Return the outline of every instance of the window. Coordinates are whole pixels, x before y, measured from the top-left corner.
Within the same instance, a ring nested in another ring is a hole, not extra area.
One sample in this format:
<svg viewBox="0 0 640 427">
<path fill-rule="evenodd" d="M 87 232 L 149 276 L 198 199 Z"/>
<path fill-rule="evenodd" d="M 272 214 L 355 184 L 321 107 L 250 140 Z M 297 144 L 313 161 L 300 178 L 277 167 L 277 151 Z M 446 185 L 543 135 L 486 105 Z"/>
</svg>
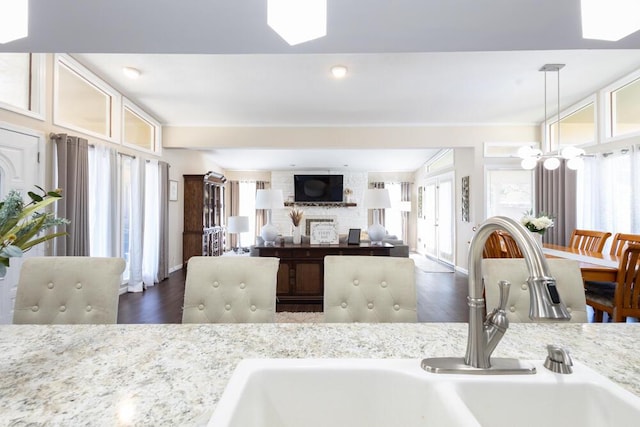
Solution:
<svg viewBox="0 0 640 427">
<path fill-rule="evenodd" d="M 131 179 L 133 158 L 128 156 L 120 156 L 120 174 L 119 178 L 120 182 L 120 239 L 121 243 L 120 254 L 126 263 L 126 267 L 122 277 L 125 282 L 129 280 L 130 263 L 131 259 L 130 254 L 130 231 L 132 211 L 132 206 Z"/>
<path fill-rule="evenodd" d="M 569 146 L 580 145 L 594 142 L 596 138 L 595 113 L 595 104 L 592 102 L 560 119 L 560 127 L 559 144 L 558 141 L 558 120 L 549 125 L 550 141 L 551 142 L 550 149 L 552 151 L 560 150 L 565 147 Z"/>
<path fill-rule="evenodd" d="M 9 110 L 22 114 L 41 119 L 43 118 L 44 92 L 44 62 L 41 54 L 17 53 L 0 53 L 0 107 Z"/>
<path fill-rule="evenodd" d="M 239 216 L 247 216 L 249 219 L 249 231 L 246 233 L 241 233 L 241 242 L 243 246 L 249 246 L 255 242 L 255 237 L 257 234 L 255 227 L 256 223 L 256 211 L 255 207 L 256 189 L 256 182 L 239 182 Z M 248 241 L 245 236 L 252 236 Z"/>
<path fill-rule="evenodd" d="M 123 143 L 138 149 L 155 153 L 159 153 L 161 144 L 160 141 L 160 124 L 143 111 L 125 99 L 123 102 Z"/>
<path fill-rule="evenodd" d="M 112 138 L 112 109 L 115 96 L 106 85 L 79 65 L 74 63 L 69 59 L 63 59 L 59 57 L 56 63 L 56 87 L 54 99 L 55 106 L 54 111 L 54 123 L 100 137 Z"/>
<path fill-rule="evenodd" d="M 401 239 L 406 239 L 403 232 L 403 228 L 402 213 L 400 209 L 401 195 L 401 184 L 397 183 L 385 183 L 384 188 L 388 190 L 392 208 L 385 209 L 384 224 L 388 234 L 396 236 Z"/>
<path fill-rule="evenodd" d="M 577 206 L 577 228 L 582 228 L 608 231 L 614 234 L 618 232 L 635 234 L 640 233 L 640 200 L 637 196 L 640 191 L 640 151 L 637 146 L 632 149 L 626 149 L 600 154 L 592 158 L 585 158 L 585 167 L 578 171 Z"/>
<path fill-rule="evenodd" d="M 486 197 L 487 217 L 497 216 L 495 215 L 506 216 L 518 220 L 522 217 L 524 212 L 531 210 L 533 206 L 533 172 L 529 170 L 515 169 L 488 169 L 486 172 Z"/>
<path fill-rule="evenodd" d="M 640 132 L 640 79 L 637 79 L 611 92 L 611 124 L 612 122 L 611 135 L 614 137 L 627 134 Z"/>
</svg>

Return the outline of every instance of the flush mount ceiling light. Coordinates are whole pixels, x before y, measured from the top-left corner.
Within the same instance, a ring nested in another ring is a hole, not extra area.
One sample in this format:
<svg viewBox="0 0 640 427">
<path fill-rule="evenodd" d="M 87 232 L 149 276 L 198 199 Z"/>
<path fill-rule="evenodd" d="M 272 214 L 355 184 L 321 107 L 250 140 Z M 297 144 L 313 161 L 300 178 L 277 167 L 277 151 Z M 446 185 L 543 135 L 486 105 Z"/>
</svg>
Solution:
<svg viewBox="0 0 640 427">
<path fill-rule="evenodd" d="M 636 0 L 581 0 L 582 33 L 584 39 L 593 39 L 611 41 L 617 41 L 640 29 L 640 2 Z"/>
<path fill-rule="evenodd" d="M 137 69 L 132 67 L 123 67 L 122 71 L 125 76 L 131 79 L 135 79 L 139 78 L 141 74 L 140 70 Z"/>
<path fill-rule="evenodd" d="M 334 78 L 339 79 L 343 79 L 346 75 L 348 70 L 346 66 L 341 65 L 338 65 L 331 67 L 331 72 Z"/>
<path fill-rule="evenodd" d="M 322 37 L 326 36 L 327 7 L 326 0 L 268 0 L 267 5 L 267 24 L 286 41 L 290 45 L 295 45 Z"/>
<path fill-rule="evenodd" d="M 0 4 L 0 44 L 2 44 L 29 36 L 28 35 L 28 0 L 3 0 Z"/>
</svg>

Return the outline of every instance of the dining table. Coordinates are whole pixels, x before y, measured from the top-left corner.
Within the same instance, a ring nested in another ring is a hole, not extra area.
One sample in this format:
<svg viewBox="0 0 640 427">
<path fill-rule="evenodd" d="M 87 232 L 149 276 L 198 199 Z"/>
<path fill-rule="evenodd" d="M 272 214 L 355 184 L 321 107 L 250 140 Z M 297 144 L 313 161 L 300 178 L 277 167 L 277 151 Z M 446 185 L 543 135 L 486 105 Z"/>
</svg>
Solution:
<svg viewBox="0 0 640 427">
<path fill-rule="evenodd" d="M 617 275 L 620 258 L 619 256 L 604 253 L 588 251 L 559 245 L 545 243 L 543 246 L 543 252 L 547 258 L 557 258 L 572 259 L 578 261 L 583 279 L 585 281 L 616 282 Z"/>
</svg>

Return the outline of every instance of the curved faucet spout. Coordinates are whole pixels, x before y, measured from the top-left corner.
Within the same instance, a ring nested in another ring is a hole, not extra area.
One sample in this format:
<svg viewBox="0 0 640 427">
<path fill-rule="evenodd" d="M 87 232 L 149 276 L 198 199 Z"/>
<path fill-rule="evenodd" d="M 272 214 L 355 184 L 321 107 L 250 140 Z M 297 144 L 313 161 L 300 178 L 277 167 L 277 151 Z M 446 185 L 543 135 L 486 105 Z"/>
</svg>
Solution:
<svg viewBox="0 0 640 427">
<path fill-rule="evenodd" d="M 505 331 L 496 335 L 495 326 L 492 322 L 483 322 L 483 315 L 485 304 L 483 295 L 484 285 L 482 278 L 482 255 L 485 244 L 490 234 L 499 230 L 508 232 L 514 239 L 518 245 L 524 257 L 529 272 L 530 308 L 529 317 L 533 320 L 546 319 L 569 320 L 570 316 L 557 291 L 555 280 L 551 275 L 543 253 L 526 228 L 511 218 L 497 216 L 490 218 L 479 226 L 470 244 L 468 263 L 469 269 L 469 294 L 468 298 L 469 312 L 469 331 L 467 351 L 465 357 L 465 364 L 478 368 L 489 368 L 491 354 Z"/>
</svg>

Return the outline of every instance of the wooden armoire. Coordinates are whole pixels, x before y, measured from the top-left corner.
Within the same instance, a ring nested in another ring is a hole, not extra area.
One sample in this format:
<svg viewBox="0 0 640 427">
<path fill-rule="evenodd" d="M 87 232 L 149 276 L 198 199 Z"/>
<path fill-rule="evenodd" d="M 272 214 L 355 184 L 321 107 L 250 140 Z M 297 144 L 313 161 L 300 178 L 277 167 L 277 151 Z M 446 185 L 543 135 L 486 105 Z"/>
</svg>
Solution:
<svg viewBox="0 0 640 427">
<path fill-rule="evenodd" d="M 221 174 L 214 172 L 208 172 L 207 174 L 195 175 L 183 175 L 184 181 L 184 220 L 183 243 L 183 265 L 185 269 L 188 261 L 192 256 L 219 256 L 223 254 L 225 245 L 224 200 L 226 178 Z"/>
</svg>

